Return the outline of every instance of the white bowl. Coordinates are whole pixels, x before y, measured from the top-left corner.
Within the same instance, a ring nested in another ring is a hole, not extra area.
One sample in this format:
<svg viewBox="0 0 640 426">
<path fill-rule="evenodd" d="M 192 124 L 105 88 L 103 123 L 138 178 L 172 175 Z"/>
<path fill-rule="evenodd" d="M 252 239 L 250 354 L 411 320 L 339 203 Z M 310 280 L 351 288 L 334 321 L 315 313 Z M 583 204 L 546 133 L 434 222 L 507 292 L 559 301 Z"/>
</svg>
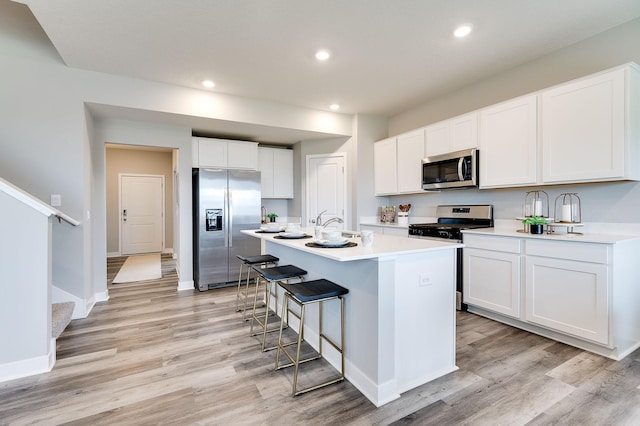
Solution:
<svg viewBox="0 0 640 426">
<path fill-rule="evenodd" d="M 337 241 L 342 239 L 342 235 L 341 231 L 331 231 L 324 230 L 322 233 L 323 239 L 329 241 Z"/>
</svg>

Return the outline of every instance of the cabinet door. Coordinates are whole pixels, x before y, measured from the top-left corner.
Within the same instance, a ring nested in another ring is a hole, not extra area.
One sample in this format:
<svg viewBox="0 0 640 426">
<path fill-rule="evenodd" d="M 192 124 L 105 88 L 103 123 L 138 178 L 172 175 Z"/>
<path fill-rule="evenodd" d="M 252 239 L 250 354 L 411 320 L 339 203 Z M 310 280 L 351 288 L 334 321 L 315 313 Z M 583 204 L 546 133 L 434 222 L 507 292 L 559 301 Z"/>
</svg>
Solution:
<svg viewBox="0 0 640 426">
<path fill-rule="evenodd" d="M 477 148 L 478 144 L 478 112 L 468 114 L 450 119 L 450 148 L 451 152 L 474 148 Z"/>
<path fill-rule="evenodd" d="M 605 180 L 624 177 L 625 127 L 625 69 L 620 69 L 615 71 L 564 85 L 544 92 L 542 96 L 542 119 L 543 179 L 545 183 Z"/>
<path fill-rule="evenodd" d="M 235 141 L 227 141 L 227 168 L 239 169 L 258 170 L 258 147 L 257 143 L 249 142 Z"/>
<path fill-rule="evenodd" d="M 520 318 L 521 259 L 519 254 L 469 248 L 464 248 L 463 253 L 463 302 L 480 307 L 505 315 L 516 318 Z"/>
<path fill-rule="evenodd" d="M 374 182 L 376 195 L 384 195 L 397 193 L 397 161 L 396 138 L 390 138 L 374 143 Z"/>
<path fill-rule="evenodd" d="M 422 192 L 422 160 L 424 157 L 424 130 L 420 130 L 403 135 L 398 136 L 397 141 L 397 192 L 401 193 L 414 192 Z"/>
<path fill-rule="evenodd" d="M 425 128 L 425 157 L 426 157 L 448 153 L 450 149 L 449 144 L 449 123 L 445 121 L 431 125 Z"/>
<path fill-rule="evenodd" d="M 293 198 L 293 151 L 288 149 L 273 149 L 273 194 L 274 198 Z"/>
<path fill-rule="evenodd" d="M 482 110 L 479 115 L 481 120 L 479 144 L 480 156 L 480 188 L 519 186 L 537 184 L 537 97 L 532 95 L 505 102 Z"/>
<path fill-rule="evenodd" d="M 609 343 L 609 314 L 608 269 L 606 265 L 532 256 L 526 256 L 526 320 L 539 325 L 605 345 Z"/>
<path fill-rule="evenodd" d="M 274 198 L 274 149 L 260 147 L 258 150 L 258 168 L 261 173 L 261 198 Z"/>
<path fill-rule="evenodd" d="M 199 167 L 206 167 L 227 168 L 227 145 L 226 141 L 213 139 L 198 138 L 198 147 Z"/>
</svg>

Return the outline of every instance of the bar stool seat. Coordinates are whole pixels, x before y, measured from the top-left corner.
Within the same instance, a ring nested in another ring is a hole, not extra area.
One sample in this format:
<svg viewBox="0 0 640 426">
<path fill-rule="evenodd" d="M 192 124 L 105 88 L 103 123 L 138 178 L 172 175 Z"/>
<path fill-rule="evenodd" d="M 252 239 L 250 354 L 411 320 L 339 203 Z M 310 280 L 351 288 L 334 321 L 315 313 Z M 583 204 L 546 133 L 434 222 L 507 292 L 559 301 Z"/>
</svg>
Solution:
<svg viewBox="0 0 640 426">
<path fill-rule="evenodd" d="M 245 322 L 249 320 L 246 316 L 250 278 L 251 266 L 258 265 L 261 267 L 278 264 L 279 258 L 266 253 L 265 255 L 260 255 L 247 257 L 240 255 L 235 256 L 241 261 L 238 281 L 236 299 L 236 311 L 238 312 L 242 311 L 242 318 Z M 247 268 L 244 295 L 242 294 L 241 287 L 243 268 L 246 264 Z M 242 307 L 240 307 L 240 302 L 243 298 Z M 258 281 L 256 277 L 256 286 L 258 285 Z"/>
<path fill-rule="evenodd" d="M 344 330 L 344 295 L 348 294 L 349 290 L 325 279 L 319 279 L 298 284 L 278 283 L 285 291 L 282 308 L 280 332 L 278 340 L 275 366 L 275 370 L 294 366 L 294 371 L 292 389 L 292 395 L 294 396 L 344 380 L 344 349 L 345 345 Z M 322 358 L 322 345 L 324 339 L 330 344 L 341 354 L 341 365 L 339 377 L 299 390 L 297 388 L 298 374 L 300 364 Z M 313 303 L 319 303 L 319 349 L 317 355 L 300 360 L 301 345 L 304 338 L 304 325 L 305 307 Z M 341 326 L 340 333 L 340 344 L 338 344 L 323 332 L 323 303 L 333 299 L 340 299 Z M 284 317 L 290 313 L 299 318 L 299 327 L 297 341 L 283 342 Z M 290 300 L 299 306 L 300 311 L 299 315 L 288 307 Z M 280 365 L 280 355 L 281 351 L 290 360 L 288 364 Z M 288 352 L 286 346 L 296 345 L 295 356 Z"/>
<path fill-rule="evenodd" d="M 261 351 L 266 351 L 276 349 L 276 346 L 265 348 L 267 332 L 278 331 L 279 327 L 269 329 L 268 325 L 270 298 L 273 293 L 275 300 L 275 307 L 277 310 L 277 288 L 274 288 L 274 283 L 288 282 L 293 279 L 304 281 L 304 277 L 308 272 L 293 265 L 288 265 L 268 267 L 262 268 L 253 264 L 252 268 L 258 273 L 258 279 L 265 280 L 265 313 L 257 313 L 258 283 L 256 285 L 256 291 L 251 319 L 251 328 L 250 335 L 254 336 L 262 334 Z M 254 333 L 253 328 L 256 323 L 261 327 L 261 331 Z M 271 292 L 275 289 L 275 293 Z"/>
</svg>

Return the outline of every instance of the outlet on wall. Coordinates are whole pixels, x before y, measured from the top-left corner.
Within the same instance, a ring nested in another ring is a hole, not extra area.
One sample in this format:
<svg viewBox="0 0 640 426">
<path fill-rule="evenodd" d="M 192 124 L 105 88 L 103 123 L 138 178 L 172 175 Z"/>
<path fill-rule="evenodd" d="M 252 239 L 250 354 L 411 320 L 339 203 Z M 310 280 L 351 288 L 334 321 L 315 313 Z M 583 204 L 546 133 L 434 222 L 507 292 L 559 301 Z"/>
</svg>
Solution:
<svg viewBox="0 0 640 426">
<path fill-rule="evenodd" d="M 430 275 L 425 273 L 421 273 L 420 275 L 419 273 L 419 281 L 418 286 L 421 287 L 431 286 L 432 284 L 432 280 Z"/>
<path fill-rule="evenodd" d="M 51 206 L 56 207 L 62 206 L 61 205 L 61 195 L 59 194 L 51 194 L 50 198 L 50 202 Z"/>
</svg>

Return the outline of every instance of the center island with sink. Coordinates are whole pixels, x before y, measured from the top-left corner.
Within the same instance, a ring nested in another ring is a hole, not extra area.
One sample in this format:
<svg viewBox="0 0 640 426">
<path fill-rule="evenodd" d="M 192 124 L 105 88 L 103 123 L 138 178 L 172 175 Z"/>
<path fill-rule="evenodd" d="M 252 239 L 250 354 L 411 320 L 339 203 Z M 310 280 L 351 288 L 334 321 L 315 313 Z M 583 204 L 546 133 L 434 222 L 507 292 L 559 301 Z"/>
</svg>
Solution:
<svg viewBox="0 0 640 426">
<path fill-rule="evenodd" d="M 455 359 L 455 312 L 456 250 L 463 244 L 376 234 L 371 247 L 364 247 L 356 233 L 343 232 L 351 244 L 341 247 L 316 247 L 313 229 L 302 229 L 309 235 L 305 238 L 283 238 L 279 234 L 248 230 L 242 232 L 262 239 L 262 251 L 280 258 L 280 265 L 292 264 L 308 271 L 307 280 L 325 278 L 347 288 L 350 292 L 345 298 L 345 377 L 375 405 L 380 406 L 398 398 L 402 393 L 456 370 Z M 339 304 L 328 302 L 323 311 L 325 333 L 335 338 L 339 338 L 340 322 Z M 317 307 L 310 306 L 305 320 L 305 340 L 318 349 Z M 341 359 L 329 344 L 323 348 L 328 362 L 338 368 Z M 297 330 L 296 323 L 290 325 Z"/>
</svg>

